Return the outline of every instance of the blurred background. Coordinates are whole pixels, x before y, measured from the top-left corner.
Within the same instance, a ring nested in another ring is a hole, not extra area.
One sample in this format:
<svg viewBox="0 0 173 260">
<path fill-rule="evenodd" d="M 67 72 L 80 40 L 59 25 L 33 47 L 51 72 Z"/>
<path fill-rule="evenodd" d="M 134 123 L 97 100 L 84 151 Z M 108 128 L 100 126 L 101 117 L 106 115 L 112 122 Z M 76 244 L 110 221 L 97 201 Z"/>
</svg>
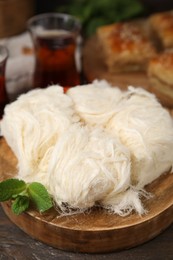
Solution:
<svg viewBox="0 0 173 260">
<path fill-rule="evenodd" d="M 84 35 L 89 36 L 94 33 L 96 28 L 101 25 L 130 19 L 135 18 L 148 16 L 152 13 L 157 12 L 173 9 L 173 0 L 101 0 L 97 1 L 89 0 L 54 0 L 50 1 L 46 0 L 36 0 L 36 10 L 35 8 L 36 13 L 49 12 L 62 12 L 69 13 L 73 15 L 77 16 L 81 19 L 83 26 Z"/>
<path fill-rule="evenodd" d="M 75 2 L 83 2 L 83 0 L 50 0 L 52 1 L 46 0 L 36 0 L 36 12 L 38 13 L 42 12 L 53 11 L 57 9 L 59 5 L 71 4 Z M 145 6 L 148 13 L 153 12 L 165 10 L 167 10 L 171 8 L 173 8 L 173 1 L 171 0 L 139 0 L 137 1 L 141 3 Z M 106 2 L 116 2 L 116 0 L 110 0 L 112 1 L 106 0 Z M 95 2 L 91 0 L 90 0 L 86 0 L 89 2 Z M 124 1 L 127 2 L 127 3 L 132 1 Z M 101 1 L 94 1 L 96 2 L 100 2 Z M 123 3 L 123 0 L 122 1 Z"/>
<path fill-rule="evenodd" d="M 103 25 L 121 21 L 129 20 L 148 16 L 153 13 L 162 11 L 173 10 L 173 0 L 96 0 L 21 0 L 0 0 L 0 44 L 4 44 L 8 49 L 9 53 L 6 71 L 6 82 L 7 90 L 10 100 L 13 100 L 20 94 L 32 88 L 32 80 L 34 68 L 34 56 L 33 45 L 27 29 L 27 20 L 31 17 L 37 14 L 51 12 L 61 12 L 71 14 L 79 18 L 82 23 L 82 34 L 84 41 L 89 37 L 95 33 L 97 27 Z"/>
<path fill-rule="evenodd" d="M 6 37 L 20 33 L 26 29 L 26 22 L 28 18 L 36 14 L 48 12 L 62 12 L 71 14 L 79 17 L 82 22 L 84 35 L 89 36 L 94 33 L 96 28 L 101 25 L 135 18 L 139 17 L 143 17 L 155 12 L 158 12 L 173 9 L 173 0 L 101 0 L 97 1 L 89 0 L 4 0 L 0 0 L 0 38 Z"/>
</svg>

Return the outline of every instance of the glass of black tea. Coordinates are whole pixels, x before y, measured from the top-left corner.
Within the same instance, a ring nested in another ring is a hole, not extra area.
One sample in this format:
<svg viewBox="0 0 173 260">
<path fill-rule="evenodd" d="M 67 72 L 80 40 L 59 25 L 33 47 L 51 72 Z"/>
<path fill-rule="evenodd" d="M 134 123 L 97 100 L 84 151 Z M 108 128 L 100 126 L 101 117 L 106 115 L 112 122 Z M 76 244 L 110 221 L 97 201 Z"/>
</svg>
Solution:
<svg viewBox="0 0 173 260">
<path fill-rule="evenodd" d="M 5 73 L 6 63 L 8 56 L 8 52 L 5 46 L 1 45 L 0 46 L 0 120 L 2 117 L 4 112 L 4 108 L 5 106 L 8 102 L 8 98 L 6 90 L 6 86 L 5 81 L 6 83 L 5 77 Z"/>
<path fill-rule="evenodd" d="M 47 13 L 43 14 L 40 14 L 33 17 L 28 20 L 27 25 L 33 41 L 35 49 L 35 67 L 33 79 L 33 88 L 44 88 L 54 84 L 58 84 L 65 87 L 71 87 L 80 84 L 80 77 L 76 61 L 76 53 L 78 38 L 80 36 L 81 24 L 79 20 L 71 15 L 59 13 Z"/>
</svg>

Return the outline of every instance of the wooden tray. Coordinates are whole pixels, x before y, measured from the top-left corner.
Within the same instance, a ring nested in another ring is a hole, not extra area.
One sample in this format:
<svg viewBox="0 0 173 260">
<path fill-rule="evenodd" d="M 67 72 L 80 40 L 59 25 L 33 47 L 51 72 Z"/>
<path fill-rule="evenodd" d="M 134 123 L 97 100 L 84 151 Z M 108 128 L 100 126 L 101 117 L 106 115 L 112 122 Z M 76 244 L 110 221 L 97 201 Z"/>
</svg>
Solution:
<svg viewBox="0 0 173 260">
<path fill-rule="evenodd" d="M 10 219 L 14 223 L 25 232 L 34 238 L 54 247 L 65 250 L 77 252 L 98 253 L 125 249 L 133 247 L 143 243 L 155 237 L 170 225 L 173 221 L 173 174 L 163 174 L 159 179 L 148 186 L 147 191 L 152 192 L 154 196 L 149 200 L 143 201 L 145 207 L 148 211 L 148 215 L 140 216 L 133 214 L 127 217 L 121 217 L 109 214 L 103 210 L 93 209 L 89 213 L 63 217 L 58 215 L 58 214 L 53 208 L 41 216 L 38 212 L 31 210 L 18 216 L 14 215 L 11 211 L 10 206 L 10 202 L 5 202 L 1 204 L 6 214 Z M 17 171 L 16 167 L 17 161 L 14 155 L 3 138 L 0 138 L 0 181 L 15 176 Z"/>
</svg>

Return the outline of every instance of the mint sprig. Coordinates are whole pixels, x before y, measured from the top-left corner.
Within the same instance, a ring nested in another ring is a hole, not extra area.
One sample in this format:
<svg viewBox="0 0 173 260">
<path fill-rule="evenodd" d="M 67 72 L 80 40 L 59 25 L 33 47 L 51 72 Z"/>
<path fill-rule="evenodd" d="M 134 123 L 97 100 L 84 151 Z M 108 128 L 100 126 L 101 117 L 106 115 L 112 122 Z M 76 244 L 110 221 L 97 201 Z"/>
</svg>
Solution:
<svg viewBox="0 0 173 260">
<path fill-rule="evenodd" d="M 18 195 L 14 201 L 12 203 L 12 208 L 11 206 L 13 213 L 15 213 L 17 215 L 21 214 L 23 212 L 29 208 L 29 205 L 30 201 L 28 196 L 26 196 Z"/>
<path fill-rule="evenodd" d="M 28 193 L 31 200 L 32 200 L 36 207 L 41 213 L 47 210 L 51 207 L 52 207 L 52 201 L 47 191 L 43 185 L 37 182 L 32 182 L 28 187 Z"/>
<path fill-rule="evenodd" d="M 16 179 L 8 179 L 0 183 L 0 201 L 6 201 L 10 199 L 14 196 L 21 193 L 22 192 L 26 189 L 26 183 L 24 181 Z"/>
<path fill-rule="evenodd" d="M 12 200 L 12 204 L 11 208 L 13 212 L 14 213 L 18 215 L 27 210 L 28 210 L 31 204 L 34 204 L 37 210 L 41 213 L 42 213 L 49 209 L 53 206 L 52 200 L 48 192 L 44 186 L 41 183 L 35 182 L 28 184 L 23 181 L 24 180 L 12 179 L 7 179 L 9 180 L 2 181 L 0 184 L 0 202 L 9 201 L 7 200 Z"/>
</svg>

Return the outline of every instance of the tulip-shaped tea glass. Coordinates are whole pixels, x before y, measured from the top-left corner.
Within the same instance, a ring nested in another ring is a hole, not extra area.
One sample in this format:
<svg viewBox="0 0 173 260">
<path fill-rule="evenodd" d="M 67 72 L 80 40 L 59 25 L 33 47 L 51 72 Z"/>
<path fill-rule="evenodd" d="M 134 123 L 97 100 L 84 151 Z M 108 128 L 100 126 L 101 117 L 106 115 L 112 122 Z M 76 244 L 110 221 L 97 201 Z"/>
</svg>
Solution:
<svg viewBox="0 0 173 260">
<path fill-rule="evenodd" d="M 5 77 L 5 73 L 6 63 L 8 56 L 8 52 L 5 46 L 1 45 L 0 46 L 0 119 L 2 118 L 4 110 L 5 105 L 8 103 L 8 98 L 6 90 Z"/>
<path fill-rule="evenodd" d="M 79 73 L 77 69 L 76 62 L 76 58 L 77 40 L 79 36 L 81 28 L 81 24 L 79 20 L 71 15 L 58 13 L 47 13 L 43 14 L 37 15 L 28 20 L 27 26 L 33 40 L 34 45 L 35 49 L 35 58 L 36 58 L 34 75 L 33 80 L 33 88 L 43 88 L 53 84 L 58 84 L 62 86 L 68 87 L 78 85 L 80 82 L 80 78 Z"/>
</svg>

